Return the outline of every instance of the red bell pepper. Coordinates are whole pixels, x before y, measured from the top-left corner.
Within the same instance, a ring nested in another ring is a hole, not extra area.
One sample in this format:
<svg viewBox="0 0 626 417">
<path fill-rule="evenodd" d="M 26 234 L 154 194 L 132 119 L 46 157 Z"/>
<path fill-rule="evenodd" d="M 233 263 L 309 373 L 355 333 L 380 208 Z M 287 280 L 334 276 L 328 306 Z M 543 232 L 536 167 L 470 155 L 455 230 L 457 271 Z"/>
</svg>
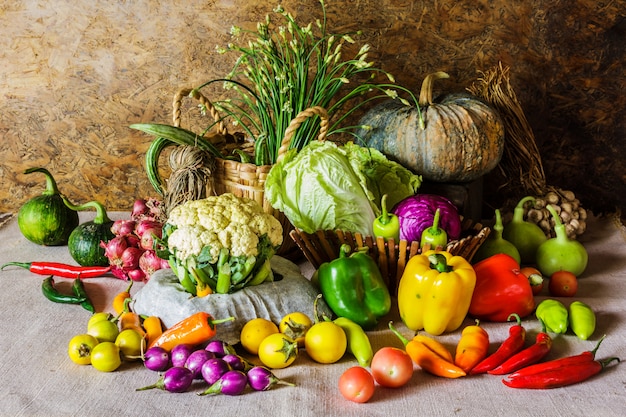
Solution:
<svg viewBox="0 0 626 417">
<path fill-rule="evenodd" d="M 523 318 L 534 312 L 535 304 L 532 290 L 527 277 L 520 272 L 520 266 L 515 259 L 508 255 L 501 253 L 489 257 L 479 262 L 473 266 L 476 274 L 476 283 L 469 309 L 469 315 L 482 321 L 505 322 L 511 314 L 517 314 Z"/>
</svg>

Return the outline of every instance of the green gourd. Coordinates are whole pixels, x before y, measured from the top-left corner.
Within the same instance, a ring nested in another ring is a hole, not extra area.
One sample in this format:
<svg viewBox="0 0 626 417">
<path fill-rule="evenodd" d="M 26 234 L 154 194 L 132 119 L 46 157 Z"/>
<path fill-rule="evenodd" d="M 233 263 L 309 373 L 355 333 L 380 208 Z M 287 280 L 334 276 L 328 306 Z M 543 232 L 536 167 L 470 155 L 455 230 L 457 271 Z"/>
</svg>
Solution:
<svg viewBox="0 0 626 417">
<path fill-rule="evenodd" d="M 518 264 L 521 262 L 520 254 L 517 248 L 509 241 L 503 238 L 503 225 L 500 210 L 496 208 L 495 213 L 496 221 L 489 235 L 482 245 L 479 248 L 472 259 L 472 263 L 474 264 L 493 255 L 501 253 L 507 254 L 516 260 Z"/>
<path fill-rule="evenodd" d="M 537 268 L 541 271 L 543 275 L 549 277 L 554 273 L 561 270 L 567 271 L 577 276 L 581 275 L 586 268 L 588 261 L 588 254 L 584 246 L 578 241 L 569 238 L 562 222 L 556 210 L 549 204 L 547 207 L 555 221 L 554 231 L 556 236 L 541 244 L 537 250 L 536 256 Z"/>
<path fill-rule="evenodd" d="M 89 208 L 93 208 L 97 211 L 94 219 L 81 224 L 74 229 L 71 233 L 68 240 L 68 248 L 71 256 L 80 266 L 105 266 L 109 265 L 109 261 L 105 254 L 105 250 L 101 242 L 105 243 L 114 238 L 115 236 L 111 229 L 113 222 L 108 216 L 106 211 L 103 205 L 97 201 L 93 201 L 77 206 L 74 205 L 64 197 L 63 200 L 66 206 L 74 210 L 79 211 L 85 210 Z"/>
<path fill-rule="evenodd" d="M 44 168 L 29 168 L 23 174 L 29 174 L 35 172 L 42 173 L 46 176 L 47 184 L 46 189 L 42 194 L 27 201 L 19 210 L 17 220 L 20 231 L 25 238 L 34 243 L 47 246 L 58 246 L 67 244 L 70 233 L 79 223 L 78 214 L 65 205 L 57 186 L 56 182 L 50 172 Z"/>
<path fill-rule="evenodd" d="M 521 264 L 535 264 L 537 248 L 548 239 L 542 229 L 536 224 L 524 220 L 524 204 L 530 201 L 534 206 L 535 198 L 531 196 L 527 196 L 520 200 L 514 209 L 513 218 L 508 224 L 504 226 L 503 234 L 503 238 L 511 243 L 516 247 L 520 254 Z"/>
</svg>

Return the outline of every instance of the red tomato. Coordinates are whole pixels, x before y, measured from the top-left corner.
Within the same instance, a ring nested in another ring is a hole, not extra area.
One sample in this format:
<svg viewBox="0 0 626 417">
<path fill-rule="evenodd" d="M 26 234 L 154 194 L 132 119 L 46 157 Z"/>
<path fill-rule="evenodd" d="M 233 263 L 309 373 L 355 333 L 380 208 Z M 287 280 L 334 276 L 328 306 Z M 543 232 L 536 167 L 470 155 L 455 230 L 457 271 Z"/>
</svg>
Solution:
<svg viewBox="0 0 626 417">
<path fill-rule="evenodd" d="M 548 288 L 551 295 L 559 297 L 573 297 L 577 293 L 578 287 L 578 281 L 576 275 L 570 272 L 566 271 L 557 271 L 550 276 Z"/>
<path fill-rule="evenodd" d="M 408 354 L 404 350 L 393 347 L 383 347 L 375 353 L 372 359 L 370 367 L 375 381 L 382 386 L 396 388 L 405 385 L 411 378 L 413 374 L 413 362 Z"/>
<path fill-rule="evenodd" d="M 360 366 L 353 366 L 345 371 L 341 376 L 339 380 L 339 389 L 344 398 L 357 403 L 365 403 L 373 396 L 375 389 L 375 384 L 374 379 L 368 370 Z"/>
<path fill-rule="evenodd" d="M 524 267 L 519 271 L 528 278 L 533 294 L 536 295 L 540 294 L 544 286 L 544 280 L 541 272 L 537 268 L 531 267 Z"/>
</svg>

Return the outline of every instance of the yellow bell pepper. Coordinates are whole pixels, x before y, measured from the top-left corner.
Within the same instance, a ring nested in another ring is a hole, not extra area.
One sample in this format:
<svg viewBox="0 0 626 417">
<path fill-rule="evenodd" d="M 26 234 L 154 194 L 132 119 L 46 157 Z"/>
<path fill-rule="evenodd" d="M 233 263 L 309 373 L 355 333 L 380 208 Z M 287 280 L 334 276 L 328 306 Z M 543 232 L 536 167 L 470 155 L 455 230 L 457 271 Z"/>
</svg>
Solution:
<svg viewBox="0 0 626 417">
<path fill-rule="evenodd" d="M 470 263 L 462 257 L 453 255 L 446 251 L 438 251 L 430 250 L 412 257 L 408 262 L 399 283 L 398 292 L 398 306 L 401 319 L 408 328 L 415 331 L 424 330 L 433 335 L 438 335 L 458 329 L 461 325 L 468 312 L 476 282 L 476 275 Z"/>
</svg>

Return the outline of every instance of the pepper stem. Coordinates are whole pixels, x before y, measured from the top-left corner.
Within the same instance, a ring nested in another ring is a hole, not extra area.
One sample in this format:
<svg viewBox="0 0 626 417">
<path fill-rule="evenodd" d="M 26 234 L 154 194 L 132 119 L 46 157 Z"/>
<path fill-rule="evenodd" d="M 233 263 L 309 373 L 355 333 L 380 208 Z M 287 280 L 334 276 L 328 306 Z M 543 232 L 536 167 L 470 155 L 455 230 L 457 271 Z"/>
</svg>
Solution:
<svg viewBox="0 0 626 417">
<path fill-rule="evenodd" d="M 52 195 L 59 194 L 59 191 L 56 182 L 51 174 L 47 169 L 43 168 L 29 168 L 24 171 L 24 174 L 29 174 L 35 172 L 43 173 L 46 177 L 47 184 L 46 185 L 46 190 L 41 195 Z"/>
<path fill-rule="evenodd" d="M 516 319 L 517 325 L 521 325 L 521 317 L 516 313 L 512 313 L 507 317 L 507 321 L 511 321 L 511 319 L 512 317 Z"/>
<path fill-rule="evenodd" d="M 391 331 L 398 337 L 405 347 L 409 342 L 409 340 L 405 337 L 393 326 L 393 322 L 391 321 L 389 321 L 388 326 Z"/>
<path fill-rule="evenodd" d="M 436 269 L 439 273 L 446 272 L 451 272 L 453 269 L 453 267 L 447 264 L 447 258 L 440 253 L 436 253 L 428 256 L 428 261 L 429 259 L 431 269 Z"/>
<path fill-rule="evenodd" d="M 388 195 L 384 194 L 381 199 L 381 215 L 379 216 L 379 220 L 381 224 L 386 225 L 390 222 L 391 218 L 389 215 L 387 207 L 387 199 Z"/>
<path fill-rule="evenodd" d="M 92 201 L 85 203 L 81 205 L 75 205 L 70 202 L 66 197 L 62 195 L 62 199 L 67 207 L 75 211 L 82 211 L 87 209 L 92 208 L 96 210 L 96 215 L 92 222 L 95 224 L 103 224 L 111 221 L 107 214 L 105 207 L 97 201 Z"/>
</svg>

